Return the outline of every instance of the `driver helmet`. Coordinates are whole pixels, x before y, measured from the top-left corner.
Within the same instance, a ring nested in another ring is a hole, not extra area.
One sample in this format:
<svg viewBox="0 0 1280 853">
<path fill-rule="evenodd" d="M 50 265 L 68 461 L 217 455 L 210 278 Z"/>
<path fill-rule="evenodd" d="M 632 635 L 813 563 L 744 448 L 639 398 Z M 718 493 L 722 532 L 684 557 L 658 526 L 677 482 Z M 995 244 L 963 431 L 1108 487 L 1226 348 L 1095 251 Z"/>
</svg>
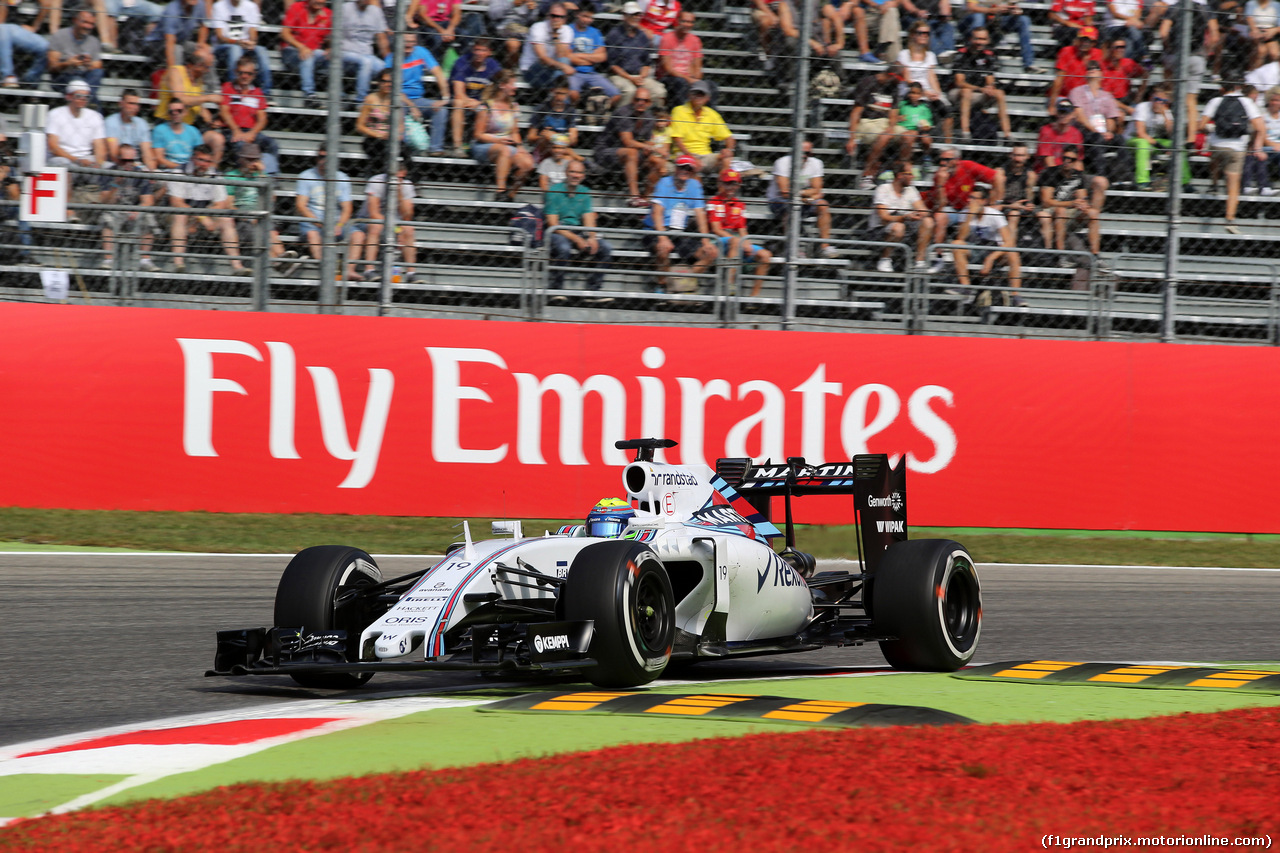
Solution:
<svg viewBox="0 0 1280 853">
<path fill-rule="evenodd" d="M 599 501 L 592 509 L 586 518 L 586 532 L 588 536 L 613 538 L 620 535 L 627 525 L 628 520 L 635 516 L 635 511 L 626 500 L 615 498 L 606 498 Z"/>
</svg>

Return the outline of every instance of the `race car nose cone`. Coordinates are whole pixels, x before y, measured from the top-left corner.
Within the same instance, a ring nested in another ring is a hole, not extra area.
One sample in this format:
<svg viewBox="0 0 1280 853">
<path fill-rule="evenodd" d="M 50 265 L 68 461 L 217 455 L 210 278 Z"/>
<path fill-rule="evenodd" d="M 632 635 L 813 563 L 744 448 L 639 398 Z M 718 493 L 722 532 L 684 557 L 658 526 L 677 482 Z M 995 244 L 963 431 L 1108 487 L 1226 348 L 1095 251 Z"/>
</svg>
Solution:
<svg viewBox="0 0 1280 853">
<path fill-rule="evenodd" d="M 375 643 L 375 652 L 378 658 L 392 658 L 401 656 L 408 653 L 413 645 L 413 640 L 409 633 L 390 632 L 382 634 Z"/>
</svg>

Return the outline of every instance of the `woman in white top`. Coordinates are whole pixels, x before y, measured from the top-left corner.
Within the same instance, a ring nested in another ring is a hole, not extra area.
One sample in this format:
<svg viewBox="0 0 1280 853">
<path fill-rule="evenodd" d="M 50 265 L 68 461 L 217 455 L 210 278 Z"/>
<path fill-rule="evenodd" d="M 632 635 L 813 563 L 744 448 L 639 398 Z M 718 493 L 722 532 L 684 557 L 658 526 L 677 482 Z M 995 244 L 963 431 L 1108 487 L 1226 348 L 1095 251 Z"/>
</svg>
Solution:
<svg viewBox="0 0 1280 853">
<path fill-rule="evenodd" d="M 907 74 L 906 82 L 919 82 L 924 90 L 924 96 L 932 112 L 935 126 L 941 126 L 946 144 L 952 143 L 954 120 L 951 115 L 950 102 L 942 92 L 935 69 L 938 65 L 937 57 L 929 48 L 931 31 L 927 22 L 922 21 L 912 25 L 909 30 L 908 46 L 898 53 L 897 60 Z"/>
<path fill-rule="evenodd" d="M 1270 173 L 1280 168 L 1280 86 L 1268 90 L 1265 94 L 1265 104 L 1262 117 L 1265 129 L 1263 148 L 1264 160 L 1254 156 L 1248 157 L 1245 162 L 1244 193 L 1249 194 L 1260 192 L 1266 196 L 1276 195 L 1277 191 L 1271 187 Z"/>
<path fill-rule="evenodd" d="M 1245 7 L 1245 15 L 1249 28 L 1249 34 L 1254 44 L 1254 52 L 1249 64 L 1250 68 L 1280 59 L 1280 4 L 1273 0 L 1249 0 Z"/>
<path fill-rule="evenodd" d="M 514 72 L 506 69 L 498 72 L 484 93 L 483 104 L 475 118 L 472 152 L 473 158 L 482 163 L 490 162 L 495 165 L 495 201 L 514 201 L 520 187 L 534 166 L 533 158 L 522 142 L 520 126 L 521 111 L 516 99 L 518 82 Z M 514 167 L 514 183 L 509 186 L 508 179 Z"/>
</svg>

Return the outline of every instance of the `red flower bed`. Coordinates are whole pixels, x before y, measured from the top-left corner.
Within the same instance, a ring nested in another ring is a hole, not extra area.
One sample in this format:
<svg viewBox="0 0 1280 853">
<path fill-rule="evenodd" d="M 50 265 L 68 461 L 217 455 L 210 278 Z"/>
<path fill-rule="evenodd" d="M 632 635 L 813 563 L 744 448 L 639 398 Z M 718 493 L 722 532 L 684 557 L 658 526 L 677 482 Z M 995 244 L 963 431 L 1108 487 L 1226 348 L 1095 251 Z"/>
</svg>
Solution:
<svg viewBox="0 0 1280 853">
<path fill-rule="evenodd" d="M 1270 836 L 1280 843 L 1280 709 L 1266 708 L 1145 720 L 949 728 L 807 731 L 664 745 L 640 745 L 498 765 L 310 783 L 235 786 L 185 798 L 24 821 L 0 831 L 0 851 L 237 851 L 576 850 L 738 850 L 1024 850 L 1040 847 L 1042 836 Z"/>
</svg>

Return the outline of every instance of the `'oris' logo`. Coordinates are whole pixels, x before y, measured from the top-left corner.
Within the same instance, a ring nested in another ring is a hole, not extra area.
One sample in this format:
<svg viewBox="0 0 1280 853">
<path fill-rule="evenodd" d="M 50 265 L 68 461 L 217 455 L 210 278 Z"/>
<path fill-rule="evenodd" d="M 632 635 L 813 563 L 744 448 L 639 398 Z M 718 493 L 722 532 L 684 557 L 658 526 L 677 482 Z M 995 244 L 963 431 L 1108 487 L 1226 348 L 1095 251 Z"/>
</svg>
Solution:
<svg viewBox="0 0 1280 853">
<path fill-rule="evenodd" d="M 881 497 L 869 496 L 867 503 L 869 508 L 878 507 L 890 507 L 896 512 L 901 512 L 904 505 L 904 500 L 900 492 L 894 492 L 886 497 Z"/>
<path fill-rule="evenodd" d="M 567 634 L 560 634 L 562 635 L 536 636 L 534 640 L 534 648 L 539 653 L 552 651 L 565 650 L 570 647 L 570 642 Z"/>
</svg>

